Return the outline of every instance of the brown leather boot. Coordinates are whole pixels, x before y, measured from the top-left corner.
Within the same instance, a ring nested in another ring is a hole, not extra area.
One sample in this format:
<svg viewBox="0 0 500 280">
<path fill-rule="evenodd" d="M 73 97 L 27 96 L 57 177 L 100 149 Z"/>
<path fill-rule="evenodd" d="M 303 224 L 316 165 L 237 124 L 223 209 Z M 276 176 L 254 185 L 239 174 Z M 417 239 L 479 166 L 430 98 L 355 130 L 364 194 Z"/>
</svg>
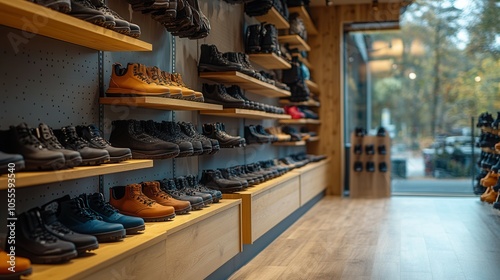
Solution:
<svg viewBox="0 0 500 280">
<path fill-rule="evenodd" d="M 191 209 L 191 205 L 189 201 L 184 201 L 178 200 L 174 198 L 167 193 L 160 189 L 160 183 L 156 181 L 152 181 L 150 182 L 146 182 L 142 183 L 143 193 L 151 199 L 155 200 L 158 203 L 162 205 L 174 207 L 176 215 L 188 213 Z"/>
<path fill-rule="evenodd" d="M 498 192 L 494 191 L 492 187 L 491 186 L 491 191 L 485 196 L 484 201 L 485 202 L 489 203 L 490 204 L 494 204 L 492 203 L 496 202 L 498 196 Z"/>
<path fill-rule="evenodd" d="M 169 81 L 165 80 L 162 74 L 162 70 L 156 66 L 152 66 L 154 67 L 147 67 L 146 70 L 149 78 L 155 83 L 159 85 L 164 86 L 168 88 L 170 93 L 168 97 L 180 95 L 182 93 L 182 89 L 179 87 L 175 86 L 171 83 Z"/>
<path fill-rule="evenodd" d="M 22 276 L 26 276 L 32 274 L 32 269 L 30 260 L 26 258 L 20 257 L 14 254 L 13 258 L 7 254 L 7 252 L 0 250 L 0 279 L 18 279 Z"/>
<path fill-rule="evenodd" d="M 142 186 L 139 184 L 132 184 L 125 186 L 117 186 L 110 188 L 110 204 L 114 207 L 118 209 L 121 214 L 143 218 L 146 222 L 163 221 L 169 220 L 175 217 L 175 211 L 173 207 L 159 204 L 142 193 Z"/>
<path fill-rule="evenodd" d="M 169 95 L 170 92 L 168 87 L 156 84 L 147 76 L 146 66 L 138 63 L 129 63 L 126 68 L 121 68 L 121 64 L 115 63 L 112 68 L 112 73 L 108 89 L 105 93 L 110 96 L 125 96 L 129 95 L 136 96 L 161 96 L 165 97 Z"/>
<path fill-rule="evenodd" d="M 498 180 L 499 174 L 492 171 L 490 171 L 485 177 L 480 180 L 481 185 L 485 186 L 486 187 L 492 187 L 496 184 Z"/>
<path fill-rule="evenodd" d="M 480 196 L 480 200 L 484 202 L 486 201 L 486 199 L 490 194 L 493 190 L 492 191 L 492 187 L 487 187 L 485 192 Z"/>
</svg>

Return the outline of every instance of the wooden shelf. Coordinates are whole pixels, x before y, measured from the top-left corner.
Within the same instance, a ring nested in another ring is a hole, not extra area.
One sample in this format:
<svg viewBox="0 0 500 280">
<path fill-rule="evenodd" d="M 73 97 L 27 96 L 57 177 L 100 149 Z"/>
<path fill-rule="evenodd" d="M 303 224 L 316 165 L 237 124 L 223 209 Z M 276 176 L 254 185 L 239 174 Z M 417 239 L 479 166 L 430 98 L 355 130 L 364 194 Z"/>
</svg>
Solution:
<svg viewBox="0 0 500 280">
<path fill-rule="evenodd" d="M 263 22 L 270 23 L 275 25 L 277 29 L 289 29 L 290 27 L 288 20 L 283 17 L 276 9 L 276 8 L 272 7 L 268 12 L 267 14 L 261 16 L 257 16 L 255 17 L 258 21 Z"/>
<path fill-rule="evenodd" d="M 317 35 L 318 31 L 309 14 L 303 5 L 299 7 L 289 7 L 289 12 L 290 14 L 294 13 L 298 13 L 300 18 L 302 19 L 307 30 L 307 34 L 310 35 Z"/>
<path fill-rule="evenodd" d="M 309 142 L 314 142 L 319 141 L 320 137 L 318 136 L 312 136 L 306 141 Z"/>
<path fill-rule="evenodd" d="M 26 172 L 19 171 L 16 175 L 16 188 L 26 187 L 43 184 L 52 183 L 76 179 L 121 172 L 153 167 L 153 160 L 129 160 L 120 163 L 104 164 L 97 166 L 87 166 L 75 167 L 71 169 L 52 171 Z M 8 176 L 3 174 L 0 178 L 0 190 L 7 188 Z"/>
<path fill-rule="evenodd" d="M 228 117 L 236 118 L 259 119 L 277 119 L 286 120 L 291 118 L 291 116 L 287 114 L 276 114 L 259 111 L 253 110 L 233 108 L 227 108 L 219 111 L 203 110 L 200 111 L 200 114 L 205 115 L 210 115 Z"/>
<path fill-rule="evenodd" d="M 199 211 L 192 211 L 187 215 L 178 215 L 171 221 L 166 222 L 146 223 L 146 228 L 143 233 L 135 235 L 128 235 L 122 242 L 100 243 L 98 249 L 87 254 L 87 256 L 74 259 L 67 263 L 54 265 L 33 265 L 33 273 L 28 279 L 81 279 L 91 277 L 98 279 L 114 279 L 113 275 L 122 275 L 122 268 L 129 266 L 130 271 L 126 275 L 131 278 L 138 279 L 142 278 L 131 274 L 141 274 L 141 268 L 149 263 L 153 262 L 156 268 L 165 279 L 174 279 L 176 276 L 166 277 L 165 273 L 173 273 L 179 264 L 187 258 L 194 259 L 196 253 L 202 252 L 208 255 L 221 248 L 218 257 L 229 259 L 241 251 L 241 233 L 238 225 L 233 223 L 234 219 L 223 221 L 236 215 L 240 216 L 241 201 L 233 199 L 222 199 L 219 203 L 215 203 Z M 227 237 L 223 231 L 220 237 L 215 237 L 208 234 L 198 234 L 192 235 L 200 230 L 207 230 L 213 223 L 211 230 L 218 230 L 214 227 L 221 227 L 221 223 L 226 223 L 235 229 L 223 228 L 219 229 L 228 232 Z M 181 246 L 185 246 L 186 251 L 182 254 L 174 254 L 166 251 L 176 245 L 165 246 L 170 240 L 178 242 Z M 202 279 L 210 274 L 202 265 L 195 267 L 187 265 L 184 269 L 192 270 L 185 273 L 199 273 Z M 195 246 L 202 241 L 204 246 L 187 251 L 187 247 Z M 184 242 L 179 243 L 180 234 L 183 234 Z M 219 268 L 210 263 L 212 270 Z M 141 255 L 149 254 L 147 258 L 141 258 Z M 154 250 L 159 250 L 154 252 L 154 257 L 150 257 Z M 165 264 L 156 266 L 156 262 Z M 218 240 L 225 238 L 230 240 Z M 231 245 L 226 247 L 224 243 Z"/>
<path fill-rule="evenodd" d="M 257 94 L 269 97 L 288 97 L 292 94 L 288 91 L 280 89 L 273 85 L 266 83 L 254 78 L 239 72 L 235 71 L 230 71 L 226 72 L 200 72 L 200 78 L 208 79 L 209 80 L 220 83 L 234 85 L 238 85 L 242 89 Z"/>
<path fill-rule="evenodd" d="M 282 124 L 321 124 L 321 122 L 320 120 L 310 119 L 291 119 L 287 120 L 280 120 L 279 122 Z"/>
<path fill-rule="evenodd" d="M 313 162 L 306 165 L 300 168 L 297 168 L 291 171 L 300 174 L 300 205 L 302 206 L 322 192 L 324 192 L 328 187 L 328 180 L 330 169 L 328 168 L 330 160 L 326 159 L 318 162 Z"/>
<path fill-rule="evenodd" d="M 293 55 L 291 56 L 298 57 L 299 61 L 305 65 L 310 71 L 313 71 L 314 69 L 313 65 L 309 62 L 307 58 L 303 57 L 300 53 L 293 53 L 295 54 L 291 54 Z"/>
<path fill-rule="evenodd" d="M 244 191 L 231 194 L 223 194 L 223 198 L 238 199 L 242 199 L 242 213 L 243 243 L 247 244 L 251 244 L 300 207 L 300 183 L 299 179 L 300 173 L 293 172 L 289 172 L 281 176 L 248 188 Z"/>
<path fill-rule="evenodd" d="M 147 96 L 143 97 L 104 97 L 99 99 L 100 104 L 111 105 L 119 105 L 133 107 L 140 107 L 163 110 L 222 110 L 223 108 L 221 105 L 206 103 L 182 100 L 179 99 Z"/>
<path fill-rule="evenodd" d="M 310 46 L 298 35 L 284 35 L 282 36 L 278 36 L 278 41 L 281 43 L 287 43 L 289 44 L 291 49 L 296 48 L 300 50 L 309 51 L 311 50 Z"/>
<path fill-rule="evenodd" d="M 288 142 L 274 142 L 273 145 L 276 146 L 304 146 L 306 145 L 306 141 L 290 141 Z"/>
<path fill-rule="evenodd" d="M 311 92 L 318 94 L 320 93 L 319 86 L 314 82 L 310 80 L 305 80 L 306 85 L 307 85 Z"/>
<path fill-rule="evenodd" d="M 279 103 L 283 105 L 296 106 L 305 106 L 316 107 L 320 107 L 320 102 L 317 101 L 313 99 L 309 99 L 308 101 L 298 102 L 291 102 L 290 100 L 286 99 L 281 99 L 280 98 Z"/>
<path fill-rule="evenodd" d="M 24 19 L 28 20 L 32 20 L 36 19 L 36 33 L 48 37 L 98 50 L 109 51 L 152 51 L 152 45 L 142 41 L 87 22 L 76 18 L 24 0 L 0 0 L 0 24 L 22 30 L 26 30 L 26 24 Z"/>
<path fill-rule="evenodd" d="M 289 63 L 284 59 L 274 53 L 269 53 L 271 54 L 249 54 L 249 57 L 251 61 L 267 69 L 289 69 L 291 68 L 291 64 Z"/>
</svg>

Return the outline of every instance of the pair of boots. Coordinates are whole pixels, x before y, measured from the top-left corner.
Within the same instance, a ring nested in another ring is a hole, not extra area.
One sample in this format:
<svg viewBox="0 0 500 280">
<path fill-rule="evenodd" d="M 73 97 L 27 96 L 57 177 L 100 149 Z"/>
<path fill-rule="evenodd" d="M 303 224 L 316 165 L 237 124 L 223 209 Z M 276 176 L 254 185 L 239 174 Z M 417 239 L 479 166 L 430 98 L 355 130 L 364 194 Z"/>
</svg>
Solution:
<svg viewBox="0 0 500 280">
<path fill-rule="evenodd" d="M 276 28 L 273 24 L 268 24 L 262 23 L 248 26 L 247 28 L 245 40 L 245 51 L 248 53 L 274 53 L 281 57 L 280 47 L 278 41 L 278 32 Z"/>
<path fill-rule="evenodd" d="M 109 8 L 105 3 L 104 0 L 29 0 L 43 6 L 65 13 L 77 18 L 115 31 L 135 38 L 139 37 L 141 33 L 140 27 L 137 25 L 127 21 L 117 13 Z"/>
</svg>

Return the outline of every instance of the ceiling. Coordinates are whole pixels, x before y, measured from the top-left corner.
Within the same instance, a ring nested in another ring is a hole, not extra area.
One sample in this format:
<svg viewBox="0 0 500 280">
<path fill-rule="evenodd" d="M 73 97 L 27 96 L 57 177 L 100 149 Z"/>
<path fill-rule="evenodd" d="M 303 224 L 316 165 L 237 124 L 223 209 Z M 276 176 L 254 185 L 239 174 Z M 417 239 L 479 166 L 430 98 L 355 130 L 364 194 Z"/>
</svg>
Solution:
<svg viewBox="0 0 500 280">
<path fill-rule="evenodd" d="M 371 0 L 330 0 L 330 3 L 331 1 L 333 5 L 339 5 L 358 4 L 369 4 L 375 1 Z M 310 0 L 310 6 L 326 6 L 326 0 Z M 408 1 L 402 0 L 378 0 L 379 3 L 397 3 L 406 2 Z"/>
</svg>

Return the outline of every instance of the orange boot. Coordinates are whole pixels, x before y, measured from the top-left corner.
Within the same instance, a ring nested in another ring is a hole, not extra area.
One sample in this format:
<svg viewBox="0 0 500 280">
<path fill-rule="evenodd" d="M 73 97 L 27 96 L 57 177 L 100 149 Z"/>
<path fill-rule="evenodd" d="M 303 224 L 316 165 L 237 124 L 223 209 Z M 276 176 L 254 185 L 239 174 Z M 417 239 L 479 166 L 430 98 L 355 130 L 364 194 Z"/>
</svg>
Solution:
<svg viewBox="0 0 500 280">
<path fill-rule="evenodd" d="M 481 185 L 482 185 L 486 187 L 492 187 L 496 184 L 498 180 L 499 174 L 492 171 L 491 171 L 480 181 Z"/>
<path fill-rule="evenodd" d="M 122 68 L 120 64 L 118 63 L 113 65 L 111 78 L 109 83 L 109 87 L 106 93 L 109 96 L 121 96 L 125 95 L 148 96 L 168 96 L 170 92 L 168 87 L 156 84 L 147 76 L 146 66 L 138 63 L 129 63 L 126 68 Z"/>
<path fill-rule="evenodd" d="M 485 197 L 484 202 L 486 202 L 490 204 L 494 204 L 492 203 L 496 202 L 498 196 L 498 192 L 494 191 L 492 187 L 491 186 L 491 190 Z"/>
<path fill-rule="evenodd" d="M 17 256 L 15 258 L 8 255 L 7 252 L 0 250 L 0 279 L 18 279 L 22 276 L 31 275 L 32 271 L 31 263 L 29 259 Z"/>
<path fill-rule="evenodd" d="M 187 87 L 184 83 L 182 77 L 180 73 L 171 73 L 170 75 L 172 83 L 176 86 L 182 88 L 182 99 L 187 100 L 196 101 L 200 101 L 200 93 L 202 99 L 204 94 L 197 92 Z"/>
<path fill-rule="evenodd" d="M 484 202 L 486 201 L 486 199 L 490 194 L 493 190 L 492 191 L 492 187 L 487 187 L 486 191 L 480 196 L 480 200 Z"/>
</svg>

